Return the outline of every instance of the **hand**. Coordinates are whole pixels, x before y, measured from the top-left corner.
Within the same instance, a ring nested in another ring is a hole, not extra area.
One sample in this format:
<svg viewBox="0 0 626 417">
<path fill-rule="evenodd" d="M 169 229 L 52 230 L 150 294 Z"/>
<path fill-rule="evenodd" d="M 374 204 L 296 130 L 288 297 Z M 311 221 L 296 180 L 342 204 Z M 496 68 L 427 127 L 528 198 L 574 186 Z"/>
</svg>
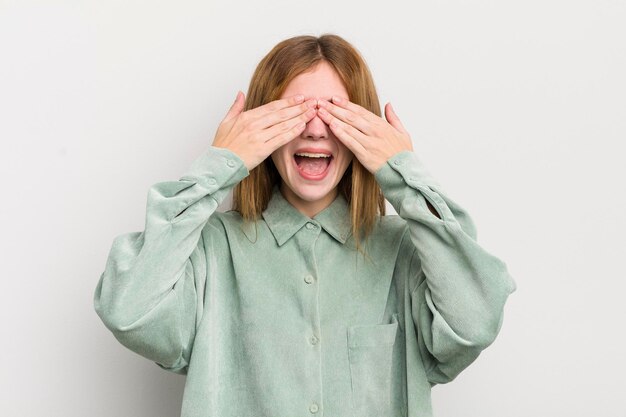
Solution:
<svg viewBox="0 0 626 417">
<path fill-rule="evenodd" d="M 330 127 L 334 134 L 357 158 L 366 169 L 373 174 L 386 163 L 389 158 L 399 152 L 406 150 L 413 151 L 411 139 L 389 102 L 385 107 L 385 120 L 366 109 L 344 98 L 334 96 L 331 102 L 322 99 L 318 100 L 320 118 Z"/>
<path fill-rule="evenodd" d="M 229 149 L 242 159 L 249 171 L 258 165 L 270 155 L 276 149 L 295 138 L 304 130 L 306 123 L 316 115 L 317 100 L 310 100 L 303 103 L 304 97 L 301 95 L 293 96 L 273 101 L 264 105 L 242 112 L 245 104 L 245 95 L 238 91 L 236 99 L 218 128 L 212 146 Z"/>
</svg>

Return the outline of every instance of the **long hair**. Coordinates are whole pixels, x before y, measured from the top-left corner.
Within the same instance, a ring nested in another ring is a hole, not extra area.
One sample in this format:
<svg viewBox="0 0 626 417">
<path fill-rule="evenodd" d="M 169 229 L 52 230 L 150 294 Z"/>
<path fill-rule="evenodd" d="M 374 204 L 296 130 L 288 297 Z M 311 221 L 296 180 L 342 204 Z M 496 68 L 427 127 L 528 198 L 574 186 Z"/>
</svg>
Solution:
<svg viewBox="0 0 626 417">
<path fill-rule="evenodd" d="M 297 36 L 281 41 L 260 61 L 251 79 L 246 100 L 244 111 L 255 108 L 280 98 L 289 83 L 297 76 L 311 69 L 323 61 L 331 65 L 338 74 L 348 93 L 348 99 L 381 117 L 379 100 L 369 68 L 359 52 L 343 38 L 334 34 L 324 34 L 318 37 L 307 35 Z M 349 166 L 338 184 L 338 191 L 344 196 L 350 207 L 351 227 L 356 247 L 360 249 L 360 239 L 368 237 L 378 217 L 385 214 L 385 202 L 383 194 L 374 176 L 355 157 Z M 233 191 L 233 209 L 239 212 L 245 221 L 255 221 L 266 208 L 270 199 L 273 186 L 280 183 L 281 178 L 271 158 L 269 158 L 251 170 L 249 175 L 236 185 Z"/>
</svg>

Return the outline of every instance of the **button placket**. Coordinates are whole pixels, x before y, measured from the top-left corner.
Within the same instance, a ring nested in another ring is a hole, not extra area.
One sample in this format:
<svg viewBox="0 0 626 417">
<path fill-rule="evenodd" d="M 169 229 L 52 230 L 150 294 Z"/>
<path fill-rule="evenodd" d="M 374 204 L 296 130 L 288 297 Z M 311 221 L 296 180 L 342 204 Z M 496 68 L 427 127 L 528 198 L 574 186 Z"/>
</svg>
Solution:
<svg viewBox="0 0 626 417">
<path fill-rule="evenodd" d="M 303 336 L 303 341 L 307 347 L 305 355 L 307 359 L 307 366 L 310 366 L 311 375 L 316 375 L 309 383 L 309 389 L 308 393 L 310 401 L 308 409 L 311 414 L 319 413 L 321 409 L 318 401 L 322 394 L 322 371 L 321 340 L 320 336 L 321 332 L 319 317 L 319 286 L 314 285 L 319 278 L 317 270 L 317 260 L 315 254 L 315 248 L 320 236 L 321 225 L 314 220 L 309 219 L 305 223 L 298 238 L 302 245 L 300 253 L 304 261 L 304 267 L 299 279 L 305 282 L 300 285 L 309 286 L 302 289 L 303 303 L 303 311 L 310 327 Z"/>
</svg>

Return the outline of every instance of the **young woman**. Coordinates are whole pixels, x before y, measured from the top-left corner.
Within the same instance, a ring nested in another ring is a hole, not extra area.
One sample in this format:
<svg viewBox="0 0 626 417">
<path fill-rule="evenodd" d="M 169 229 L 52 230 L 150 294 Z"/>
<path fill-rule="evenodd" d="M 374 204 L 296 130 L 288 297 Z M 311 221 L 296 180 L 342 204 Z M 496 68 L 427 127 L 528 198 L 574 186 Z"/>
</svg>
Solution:
<svg viewBox="0 0 626 417">
<path fill-rule="evenodd" d="M 464 209 L 445 194 L 413 150 L 410 137 L 389 103 L 385 107 L 385 120 L 380 117 L 379 102 L 369 70 L 357 50 L 339 36 L 328 34 L 320 37 L 298 36 L 278 43 L 258 65 L 245 98 L 241 92 L 219 126 L 212 145 L 179 180 L 154 184 L 148 194 L 145 230 L 116 237 L 94 295 L 95 310 L 121 343 L 167 370 L 187 375 L 182 412 L 182 417 L 289 417 L 310 415 L 374 417 L 431 417 L 431 386 L 452 381 L 492 343 L 501 329 L 505 300 L 517 288 L 504 263 L 477 244 L 475 224 Z M 234 209 L 223 213 L 215 210 L 232 189 Z M 385 197 L 400 215 L 385 216 Z"/>
</svg>

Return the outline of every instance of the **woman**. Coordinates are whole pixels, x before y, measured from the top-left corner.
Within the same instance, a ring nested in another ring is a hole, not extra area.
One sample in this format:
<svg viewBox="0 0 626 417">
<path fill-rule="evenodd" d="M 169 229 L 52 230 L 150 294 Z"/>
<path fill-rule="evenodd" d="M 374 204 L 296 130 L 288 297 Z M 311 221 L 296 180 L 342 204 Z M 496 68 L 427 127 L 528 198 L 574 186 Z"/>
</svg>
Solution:
<svg viewBox="0 0 626 417">
<path fill-rule="evenodd" d="M 477 244 L 475 227 L 468 213 L 442 191 L 413 151 L 410 137 L 389 103 L 385 107 L 385 120 L 380 117 L 379 103 L 370 72 L 356 49 L 338 35 L 298 36 L 277 44 L 259 64 L 252 78 L 247 99 L 240 93 L 218 128 L 213 144 L 178 181 L 157 183 L 149 189 L 145 230 L 116 237 L 94 296 L 96 312 L 121 343 L 165 369 L 187 375 L 181 416 L 258 416 L 287 417 L 322 414 L 329 416 L 431 417 L 430 387 L 451 381 L 493 342 L 501 327 L 505 300 L 517 288 L 504 263 Z M 232 189 L 234 210 L 223 213 L 215 210 Z M 399 215 L 385 216 L 384 197 L 393 205 Z"/>
</svg>

